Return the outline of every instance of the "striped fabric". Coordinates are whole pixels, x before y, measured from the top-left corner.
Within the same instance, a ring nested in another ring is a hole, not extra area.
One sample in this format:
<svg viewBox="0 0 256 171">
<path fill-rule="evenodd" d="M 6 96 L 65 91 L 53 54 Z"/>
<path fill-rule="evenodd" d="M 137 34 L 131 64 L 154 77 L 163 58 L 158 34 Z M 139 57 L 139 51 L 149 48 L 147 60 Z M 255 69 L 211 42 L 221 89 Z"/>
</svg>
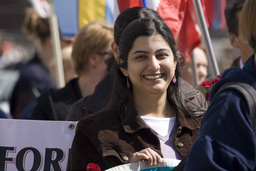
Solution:
<svg viewBox="0 0 256 171">
<path fill-rule="evenodd" d="M 209 22 L 209 28 L 215 32 L 219 32 L 224 31 L 224 30 L 226 27 L 226 22 L 224 12 L 226 5 L 226 1 L 222 0 L 208 0 L 205 2 L 206 8 L 208 10 L 206 10 Z"/>
<path fill-rule="evenodd" d="M 90 21 L 97 20 L 104 21 L 110 24 L 114 24 L 115 19 L 123 10 L 137 6 L 144 6 L 156 10 L 163 19 L 168 26 L 172 31 L 174 36 L 179 42 L 180 47 L 191 53 L 194 48 L 200 44 L 201 40 L 196 17 L 193 5 L 192 0 L 53 0 L 59 23 L 61 33 L 65 37 L 74 37 L 78 29 Z M 185 55 L 186 62 L 190 60 L 189 55 Z M 201 0 L 204 9 L 205 11 L 204 4 L 205 0 Z"/>
<path fill-rule="evenodd" d="M 113 24 L 114 18 L 113 19 L 114 9 L 114 0 L 53 0 L 54 5 L 55 9 L 58 19 L 60 30 L 63 36 L 66 37 L 74 37 L 79 28 L 86 24 L 90 21 L 97 20 L 104 21 L 110 24 Z"/>
</svg>

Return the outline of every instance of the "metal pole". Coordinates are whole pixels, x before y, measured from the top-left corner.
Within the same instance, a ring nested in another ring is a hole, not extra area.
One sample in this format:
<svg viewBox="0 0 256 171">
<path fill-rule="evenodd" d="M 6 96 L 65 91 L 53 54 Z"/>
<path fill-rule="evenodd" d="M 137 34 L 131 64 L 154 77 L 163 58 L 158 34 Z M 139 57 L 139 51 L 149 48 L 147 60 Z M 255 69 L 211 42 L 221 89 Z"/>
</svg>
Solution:
<svg viewBox="0 0 256 171">
<path fill-rule="evenodd" d="M 199 77 L 197 70 L 197 66 L 194 53 L 192 53 L 191 63 L 193 76 L 193 83 L 194 87 L 198 86 L 200 84 Z"/>
<path fill-rule="evenodd" d="M 208 60 L 210 64 L 210 66 L 213 76 L 217 78 L 218 75 L 220 74 L 219 71 L 215 56 L 212 45 L 209 34 L 205 19 L 204 14 L 202 8 L 201 1 L 199 0 L 193 0 L 193 4 L 195 9 L 198 21 L 200 29 L 202 33 L 202 41 L 205 47 Z"/>
<path fill-rule="evenodd" d="M 64 74 L 63 65 L 62 55 L 61 53 L 60 38 L 58 22 L 54 7 L 52 0 L 48 0 L 50 7 L 51 12 L 50 15 L 49 20 L 50 18 L 50 23 L 51 35 L 53 39 L 53 47 L 54 55 L 56 63 L 56 77 L 57 81 L 56 83 L 57 88 L 60 88 L 65 86 Z"/>
</svg>

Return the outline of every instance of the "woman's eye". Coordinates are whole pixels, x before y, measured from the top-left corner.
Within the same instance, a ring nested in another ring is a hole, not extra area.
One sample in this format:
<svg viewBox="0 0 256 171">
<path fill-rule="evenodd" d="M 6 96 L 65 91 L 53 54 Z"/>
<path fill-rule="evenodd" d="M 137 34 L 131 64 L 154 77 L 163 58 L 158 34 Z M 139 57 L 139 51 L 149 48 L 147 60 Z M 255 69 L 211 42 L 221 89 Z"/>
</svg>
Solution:
<svg viewBox="0 0 256 171">
<path fill-rule="evenodd" d="M 157 57 L 162 58 L 164 58 L 170 56 L 166 53 L 161 53 L 163 54 L 158 54 Z"/>
<path fill-rule="evenodd" d="M 136 59 L 143 59 L 147 56 L 141 55 L 139 56 L 137 56 Z"/>
</svg>

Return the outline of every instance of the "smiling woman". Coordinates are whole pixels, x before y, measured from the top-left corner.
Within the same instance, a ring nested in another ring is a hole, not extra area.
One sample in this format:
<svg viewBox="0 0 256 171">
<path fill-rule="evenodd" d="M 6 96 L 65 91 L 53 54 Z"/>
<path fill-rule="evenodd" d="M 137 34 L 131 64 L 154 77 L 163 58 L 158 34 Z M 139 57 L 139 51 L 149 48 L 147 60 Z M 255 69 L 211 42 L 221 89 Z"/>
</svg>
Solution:
<svg viewBox="0 0 256 171">
<path fill-rule="evenodd" d="M 68 170 L 85 170 L 87 163 L 96 163 L 103 170 L 126 163 L 137 162 L 143 160 L 147 160 L 149 165 L 154 165 L 162 161 L 162 157 L 180 160 L 188 154 L 194 140 L 197 136 L 199 131 L 201 121 L 201 117 L 197 117 L 190 111 L 195 111 L 202 106 L 194 97 L 186 101 L 181 87 L 189 89 L 179 77 L 180 73 L 178 52 L 174 38 L 171 31 L 162 20 L 145 18 L 133 21 L 126 27 L 121 35 L 119 43 L 119 52 L 117 58 L 117 62 L 113 68 L 115 73 L 111 99 L 110 102 L 106 108 L 98 112 L 85 117 L 78 122 L 76 134 L 74 138 L 70 154 Z"/>
<path fill-rule="evenodd" d="M 177 61 L 174 61 L 174 57 L 171 49 L 167 43 L 160 34 L 155 34 L 149 37 L 145 36 L 138 37 L 134 42 L 133 48 L 130 51 L 128 55 L 128 64 L 127 69 L 121 68 L 121 70 L 125 76 L 129 78 L 132 83 L 133 87 L 133 96 L 138 97 L 135 96 L 140 94 L 143 99 L 151 93 L 155 94 L 161 92 L 165 94 L 168 87 L 174 75 L 176 67 Z M 135 101 L 140 101 L 139 99 Z"/>
</svg>

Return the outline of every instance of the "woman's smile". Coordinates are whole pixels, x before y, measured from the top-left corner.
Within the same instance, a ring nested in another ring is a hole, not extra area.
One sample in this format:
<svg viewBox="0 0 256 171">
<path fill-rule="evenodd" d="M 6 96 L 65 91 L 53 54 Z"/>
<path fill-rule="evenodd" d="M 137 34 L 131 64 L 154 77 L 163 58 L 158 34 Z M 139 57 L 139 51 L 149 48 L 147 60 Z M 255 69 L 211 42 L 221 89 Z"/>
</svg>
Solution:
<svg viewBox="0 0 256 171">
<path fill-rule="evenodd" d="M 155 80 L 163 77 L 163 74 L 150 74 L 142 76 L 146 79 L 151 80 Z"/>
</svg>

